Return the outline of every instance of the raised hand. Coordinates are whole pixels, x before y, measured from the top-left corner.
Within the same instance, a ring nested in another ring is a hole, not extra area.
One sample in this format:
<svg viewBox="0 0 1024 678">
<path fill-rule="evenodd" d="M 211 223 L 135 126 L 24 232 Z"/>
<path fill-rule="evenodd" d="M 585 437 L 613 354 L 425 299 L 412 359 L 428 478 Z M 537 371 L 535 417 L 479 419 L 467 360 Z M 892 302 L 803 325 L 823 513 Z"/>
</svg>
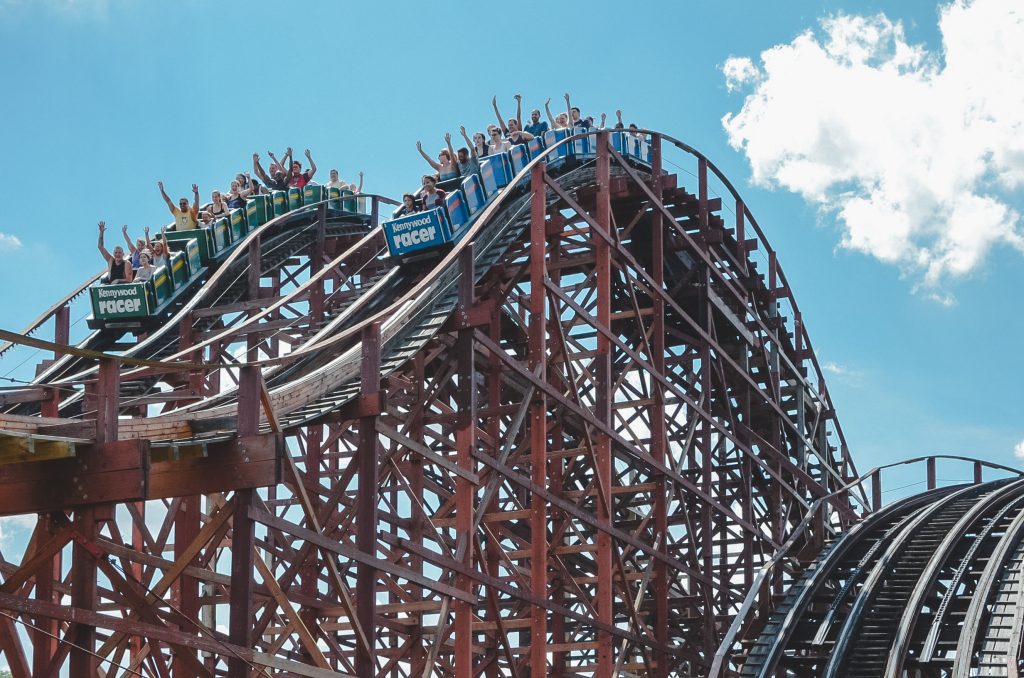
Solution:
<svg viewBox="0 0 1024 678">
<path fill-rule="evenodd" d="M 104 221 L 100 221 L 99 223 L 98 221 L 98 227 L 101 234 L 105 231 L 105 223 Z"/>
<path fill-rule="evenodd" d="M 567 104 L 571 103 L 570 102 L 570 95 L 569 93 L 565 93 L 564 96 L 564 98 Z"/>
<path fill-rule="evenodd" d="M 546 106 L 550 105 L 551 99 L 552 98 L 548 97 L 545 102 L 545 106 Z"/>
<path fill-rule="evenodd" d="M 520 101 L 522 97 L 521 94 L 515 94 L 514 97 L 515 100 Z"/>
<path fill-rule="evenodd" d="M 293 151 L 291 147 L 287 147 L 286 151 L 286 155 L 292 155 Z"/>
<path fill-rule="evenodd" d="M 254 161 L 258 161 L 259 158 L 258 153 L 254 152 L 252 156 L 252 157 Z"/>
<path fill-rule="evenodd" d="M 460 131 L 463 136 L 466 136 L 467 134 L 465 126 L 460 126 Z"/>
<path fill-rule="evenodd" d="M 310 149 L 305 149 L 304 154 L 307 158 L 307 159 L 311 159 L 311 153 Z"/>
<path fill-rule="evenodd" d="M 122 226 L 122 231 L 123 233 L 127 233 L 128 227 L 128 225 L 126 224 Z"/>
<path fill-rule="evenodd" d="M 361 182 L 364 176 L 364 174 L 361 170 L 358 174 L 359 177 Z"/>
<path fill-rule="evenodd" d="M 145 226 L 144 229 L 144 233 L 147 237 L 148 236 L 150 232 L 150 228 L 147 226 Z M 127 228 L 127 226 L 124 227 Z"/>
<path fill-rule="evenodd" d="M 492 105 L 495 105 L 496 107 L 496 95 L 492 97 Z"/>
<path fill-rule="evenodd" d="M 416 144 L 416 149 L 422 151 L 422 145 L 421 141 L 417 141 Z"/>
<path fill-rule="evenodd" d="M 199 190 L 199 189 L 198 185 L 194 183 L 193 185 L 192 183 L 192 192 L 198 194 Z"/>
<path fill-rule="evenodd" d="M 619 120 L 621 121 L 622 116 L 622 112 L 621 109 L 617 109 L 615 112 L 616 115 Z"/>
<path fill-rule="evenodd" d="M 164 185 L 162 181 L 159 181 L 157 182 L 159 189 L 163 190 L 164 189 Z"/>
<path fill-rule="evenodd" d="M 451 141 L 451 137 L 452 137 L 451 133 L 447 132 L 446 132 L 444 136 L 446 142 L 450 143 Z"/>
</svg>

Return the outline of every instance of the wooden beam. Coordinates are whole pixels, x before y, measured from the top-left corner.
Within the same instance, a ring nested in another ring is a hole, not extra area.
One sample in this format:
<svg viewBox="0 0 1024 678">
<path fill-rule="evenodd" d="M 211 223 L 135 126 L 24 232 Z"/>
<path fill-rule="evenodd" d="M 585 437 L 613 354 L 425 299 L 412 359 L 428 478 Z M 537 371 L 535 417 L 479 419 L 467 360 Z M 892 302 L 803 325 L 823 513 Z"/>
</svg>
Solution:
<svg viewBox="0 0 1024 678">
<path fill-rule="evenodd" d="M 0 515 L 47 512 L 100 503 L 138 501 L 146 499 L 149 458 L 149 441 L 134 439 L 76 447 L 77 457 L 30 463 L 0 465 Z"/>
<path fill-rule="evenodd" d="M 281 466 L 284 453 L 284 440 L 281 434 L 263 434 L 254 436 L 240 437 L 230 441 L 209 444 L 206 457 L 185 458 L 165 461 L 154 461 L 150 463 L 148 500 L 273 486 L 281 482 Z"/>
</svg>

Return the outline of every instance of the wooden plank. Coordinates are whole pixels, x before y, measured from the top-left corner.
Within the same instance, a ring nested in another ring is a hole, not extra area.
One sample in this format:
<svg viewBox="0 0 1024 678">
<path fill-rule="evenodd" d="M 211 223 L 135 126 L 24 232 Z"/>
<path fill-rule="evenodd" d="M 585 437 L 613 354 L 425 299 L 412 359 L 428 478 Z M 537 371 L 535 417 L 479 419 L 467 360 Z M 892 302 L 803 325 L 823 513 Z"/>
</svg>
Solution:
<svg viewBox="0 0 1024 678">
<path fill-rule="evenodd" d="M 208 445 L 208 456 L 162 461 L 153 461 L 150 466 L 148 499 L 156 499 L 273 486 L 281 482 L 281 464 L 284 453 L 284 440 L 281 434 L 262 434 Z"/>
<path fill-rule="evenodd" d="M 41 401 L 47 397 L 47 393 L 46 389 L 40 388 L 30 388 L 7 391 L 0 391 L 0 406 L 4 406 L 12 404 Z"/>
<path fill-rule="evenodd" d="M 139 501 L 146 499 L 149 458 L 149 442 L 144 440 L 124 440 L 78 447 L 77 457 L 32 463 L 0 465 L 0 514 L 36 513 L 68 509 L 74 507 L 100 503 Z"/>
<path fill-rule="evenodd" d="M 88 441 L 27 434 L 20 434 L 0 433 L 0 464 L 19 463 L 69 458 L 75 456 L 76 444 L 87 443 Z"/>
</svg>

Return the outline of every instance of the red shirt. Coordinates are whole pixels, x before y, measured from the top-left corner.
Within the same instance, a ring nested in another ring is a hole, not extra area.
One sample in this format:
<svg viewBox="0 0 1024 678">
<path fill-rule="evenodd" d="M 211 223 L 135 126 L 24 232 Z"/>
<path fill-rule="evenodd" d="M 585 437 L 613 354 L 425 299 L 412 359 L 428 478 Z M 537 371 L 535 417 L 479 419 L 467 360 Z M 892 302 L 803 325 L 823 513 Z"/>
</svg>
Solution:
<svg viewBox="0 0 1024 678">
<path fill-rule="evenodd" d="M 310 181 L 310 177 L 308 171 L 293 176 L 290 182 L 290 187 L 295 187 L 302 188 Z"/>
</svg>

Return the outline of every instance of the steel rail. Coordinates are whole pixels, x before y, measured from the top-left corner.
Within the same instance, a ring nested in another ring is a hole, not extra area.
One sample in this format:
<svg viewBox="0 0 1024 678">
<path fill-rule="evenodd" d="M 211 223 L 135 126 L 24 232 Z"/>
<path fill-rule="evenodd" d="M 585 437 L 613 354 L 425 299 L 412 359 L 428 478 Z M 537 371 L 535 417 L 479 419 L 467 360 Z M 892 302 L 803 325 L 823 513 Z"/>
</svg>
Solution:
<svg viewBox="0 0 1024 678">
<path fill-rule="evenodd" d="M 1024 535 L 1024 511 L 1022 511 L 1008 528 L 1005 534 L 990 557 L 987 564 L 980 577 L 964 619 L 979 621 L 990 599 L 995 585 L 1013 549 L 1018 548 Z M 972 624 L 965 623 L 962 629 L 951 674 L 952 678 L 966 678 L 972 675 L 980 675 L 971 673 L 980 625 L 976 623 Z M 1015 656 L 1007 659 L 1008 664 L 1017 660 Z M 1007 642 L 1007 653 L 1012 649 L 1016 652 L 1016 648 L 1010 648 Z"/>
<path fill-rule="evenodd" d="M 785 604 L 785 609 L 774 614 L 768 626 L 775 625 L 777 630 L 768 643 L 760 643 L 767 648 L 767 652 L 757 656 L 758 667 L 753 675 L 762 678 L 773 675 L 778 661 L 784 652 L 797 625 L 798 617 L 808 602 L 828 580 L 832 572 L 846 557 L 853 548 L 860 545 L 859 540 L 866 537 L 880 527 L 888 534 L 893 526 L 888 522 L 896 517 L 899 525 L 903 520 L 912 519 L 926 501 L 915 495 L 893 504 L 871 515 L 842 535 L 824 555 L 824 559 L 816 562 L 814 567 L 808 570 L 808 574 L 795 581 L 790 591 L 797 590 L 797 597 Z M 744 663 L 744 675 L 751 675 L 748 664 L 753 657 L 752 651 Z M 783 617 L 776 622 L 773 618 L 781 611 Z M 846 591 L 845 587 L 836 597 L 843 597 Z"/>
<path fill-rule="evenodd" d="M 885 678 L 898 678 L 902 673 L 904 660 L 919 617 L 919 610 L 951 554 L 953 545 L 978 521 L 988 516 L 993 516 L 986 527 L 994 525 L 995 521 L 1013 506 L 1014 502 L 1002 503 L 1008 498 L 1013 499 L 1024 487 L 1024 480 L 1018 480 L 994 492 L 972 506 L 947 533 L 919 577 L 898 624 L 884 674 Z M 988 536 L 990 530 L 983 528 L 978 531 L 970 552 L 974 551 L 981 540 Z M 953 590 L 958 582 L 952 582 L 948 590 Z M 969 556 L 964 558 L 962 562 L 969 562 Z"/>
<path fill-rule="evenodd" d="M 928 455 L 899 461 L 874 467 L 863 475 L 828 495 L 815 500 L 786 543 L 767 561 L 760 568 L 752 586 L 748 590 L 746 595 L 725 636 L 719 645 L 708 674 L 708 678 L 722 678 L 727 657 L 731 654 L 739 636 L 747 624 L 746 620 L 754 607 L 762 587 L 770 574 L 790 557 L 789 553 L 810 528 L 816 515 L 828 501 L 873 478 L 879 478 L 882 470 L 932 460 L 946 459 L 958 461 L 965 461 L 1024 477 L 1024 470 L 1019 469 L 992 462 L 959 455 Z"/>
<path fill-rule="evenodd" d="M 927 526 L 942 513 L 951 508 L 960 500 L 969 499 L 981 491 L 979 485 L 971 485 L 947 495 L 929 506 L 907 525 L 900 532 L 876 561 L 841 626 L 831 649 L 829 660 L 824 669 L 823 678 L 835 678 L 850 665 L 851 659 L 848 655 L 856 632 L 860 629 L 862 623 L 871 609 L 871 604 L 882 589 L 887 579 L 892 573 L 890 564 L 904 554 L 906 549 L 921 529 Z"/>
</svg>

